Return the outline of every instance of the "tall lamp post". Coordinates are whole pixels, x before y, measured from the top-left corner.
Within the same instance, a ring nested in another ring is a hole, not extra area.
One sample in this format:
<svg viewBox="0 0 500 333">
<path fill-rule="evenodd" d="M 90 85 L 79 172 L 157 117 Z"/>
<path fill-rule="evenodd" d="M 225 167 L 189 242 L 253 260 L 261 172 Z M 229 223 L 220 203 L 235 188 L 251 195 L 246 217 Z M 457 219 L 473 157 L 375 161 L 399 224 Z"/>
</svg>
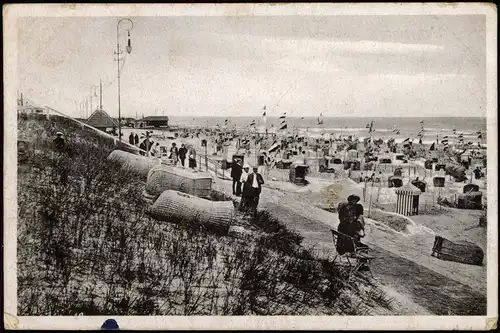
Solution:
<svg viewBox="0 0 500 333">
<path fill-rule="evenodd" d="M 92 115 L 93 109 L 93 97 L 97 97 L 97 89 L 100 88 L 96 85 L 91 85 L 90 90 L 90 112 Z"/>
<path fill-rule="evenodd" d="M 117 56 L 117 68 L 118 90 L 118 131 L 119 139 L 121 142 L 122 138 L 121 127 L 121 118 L 120 95 L 120 54 L 124 53 L 120 50 L 119 35 L 120 23 L 124 21 L 128 21 L 131 25 L 130 29 L 126 29 L 128 34 L 128 40 L 127 44 L 126 51 L 130 54 L 132 50 L 130 36 L 130 32 L 133 28 L 133 22 L 129 19 L 127 18 L 123 18 L 118 21 L 117 26 L 117 50 L 115 53 Z"/>
</svg>

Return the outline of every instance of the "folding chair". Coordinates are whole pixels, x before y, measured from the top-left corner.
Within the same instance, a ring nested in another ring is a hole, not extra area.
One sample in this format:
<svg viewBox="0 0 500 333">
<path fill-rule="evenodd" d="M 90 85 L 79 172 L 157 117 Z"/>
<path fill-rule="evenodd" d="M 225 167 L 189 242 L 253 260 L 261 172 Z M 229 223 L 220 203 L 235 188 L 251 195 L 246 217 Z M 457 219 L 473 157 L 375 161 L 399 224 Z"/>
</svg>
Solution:
<svg viewBox="0 0 500 333">
<path fill-rule="evenodd" d="M 339 232 L 335 230 L 331 229 L 332 234 L 333 238 L 333 242 L 336 250 L 340 235 L 347 241 L 353 242 L 352 243 L 354 251 L 344 253 L 342 255 L 337 252 L 337 254 L 334 259 L 334 262 L 339 256 L 341 264 L 344 258 L 350 268 L 348 282 L 350 281 L 352 276 L 357 273 L 360 267 L 364 265 L 368 268 L 368 272 L 369 272 L 372 278 L 374 278 L 370 267 L 371 260 L 375 259 L 375 257 L 368 255 L 369 249 L 368 247 L 361 247 L 357 246 L 354 238 L 345 234 Z"/>
</svg>

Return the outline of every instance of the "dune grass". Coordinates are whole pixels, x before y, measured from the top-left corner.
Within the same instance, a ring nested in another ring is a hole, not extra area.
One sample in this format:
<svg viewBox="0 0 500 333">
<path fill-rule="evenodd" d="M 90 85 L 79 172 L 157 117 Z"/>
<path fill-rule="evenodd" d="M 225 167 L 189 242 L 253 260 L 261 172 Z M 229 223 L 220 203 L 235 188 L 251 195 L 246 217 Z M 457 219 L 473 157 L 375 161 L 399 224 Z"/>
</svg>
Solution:
<svg viewBox="0 0 500 333">
<path fill-rule="evenodd" d="M 346 314 L 367 315 L 375 306 L 390 308 L 391 301 L 370 283 L 346 285 L 346 269 L 330 260 L 316 258 L 301 246 L 302 237 L 262 212 L 249 222 L 263 232 L 263 236 L 252 240 L 240 240 L 192 221 L 172 221 L 168 223 L 156 220 L 147 214 L 147 205 L 142 195 L 145 183 L 133 174 L 122 170 L 118 164 L 105 158 L 116 147 L 112 139 L 102 138 L 62 117 L 27 116 L 19 118 L 19 133 L 32 144 L 23 160 L 18 165 L 18 315 L 215 315 L 281 315 Z M 65 133 L 70 147 L 69 152 L 59 153 L 52 148 L 52 137 L 59 129 Z M 219 193 L 215 199 L 223 199 Z"/>
</svg>

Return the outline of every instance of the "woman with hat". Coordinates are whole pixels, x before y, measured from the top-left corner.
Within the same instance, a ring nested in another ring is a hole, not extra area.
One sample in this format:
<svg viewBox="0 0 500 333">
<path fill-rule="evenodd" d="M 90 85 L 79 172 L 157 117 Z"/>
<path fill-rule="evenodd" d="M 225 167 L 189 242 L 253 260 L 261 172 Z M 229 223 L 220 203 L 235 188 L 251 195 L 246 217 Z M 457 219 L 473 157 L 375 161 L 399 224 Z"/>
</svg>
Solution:
<svg viewBox="0 0 500 333">
<path fill-rule="evenodd" d="M 359 203 L 360 197 L 356 195 L 351 195 L 347 198 L 347 202 L 343 202 L 338 205 L 338 214 L 340 222 L 338 227 L 338 231 L 343 234 L 350 237 L 351 238 L 340 238 L 337 243 L 337 250 L 340 255 L 345 253 L 354 251 L 353 242 L 349 239 L 354 237 L 354 242 L 357 247 L 362 247 L 366 248 L 367 246 L 360 242 L 360 239 L 365 236 L 364 231 L 365 224 L 363 216 L 363 206 Z"/>
<path fill-rule="evenodd" d="M 192 147 L 194 146 L 190 146 L 188 150 L 189 155 L 188 158 L 188 166 L 189 168 L 194 169 L 196 168 L 196 150 Z"/>
<path fill-rule="evenodd" d="M 242 184 L 241 197 L 240 205 L 239 206 L 239 210 L 245 212 L 249 209 L 250 193 L 249 187 L 247 183 L 248 175 L 249 175 L 250 165 L 246 163 L 243 167 L 243 170 L 240 179 L 240 184 Z"/>
</svg>

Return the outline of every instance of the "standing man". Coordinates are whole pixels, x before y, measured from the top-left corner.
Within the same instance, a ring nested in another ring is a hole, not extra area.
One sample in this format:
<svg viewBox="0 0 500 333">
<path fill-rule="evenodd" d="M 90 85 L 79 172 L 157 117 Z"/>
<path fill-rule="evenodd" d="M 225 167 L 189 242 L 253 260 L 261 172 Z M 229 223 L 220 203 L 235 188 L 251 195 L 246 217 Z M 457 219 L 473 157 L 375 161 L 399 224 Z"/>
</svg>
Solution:
<svg viewBox="0 0 500 333">
<path fill-rule="evenodd" d="M 252 211 L 254 215 L 256 214 L 262 188 L 264 181 L 262 175 L 258 171 L 257 166 L 253 166 L 253 173 L 249 174 L 246 182 L 249 190 L 249 207 Z"/>
<path fill-rule="evenodd" d="M 135 133 L 134 139 L 134 143 L 132 144 L 135 144 L 137 146 L 139 143 L 139 137 L 137 133 Z"/>
<path fill-rule="evenodd" d="M 241 185 L 240 180 L 242 173 L 242 163 L 240 159 L 236 159 L 232 165 L 231 170 L 231 176 L 233 181 L 232 185 L 232 189 L 233 195 L 240 196 L 241 189 Z"/>
<path fill-rule="evenodd" d="M 134 139 L 134 134 L 132 131 L 131 134 L 129 136 L 129 144 L 134 145 L 135 140 Z"/>
<path fill-rule="evenodd" d="M 187 151 L 187 150 L 184 144 L 181 144 L 181 148 L 179 148 L 178 152 L 182 167 L 185 167 L 185 162 Z"/>
</svg>

